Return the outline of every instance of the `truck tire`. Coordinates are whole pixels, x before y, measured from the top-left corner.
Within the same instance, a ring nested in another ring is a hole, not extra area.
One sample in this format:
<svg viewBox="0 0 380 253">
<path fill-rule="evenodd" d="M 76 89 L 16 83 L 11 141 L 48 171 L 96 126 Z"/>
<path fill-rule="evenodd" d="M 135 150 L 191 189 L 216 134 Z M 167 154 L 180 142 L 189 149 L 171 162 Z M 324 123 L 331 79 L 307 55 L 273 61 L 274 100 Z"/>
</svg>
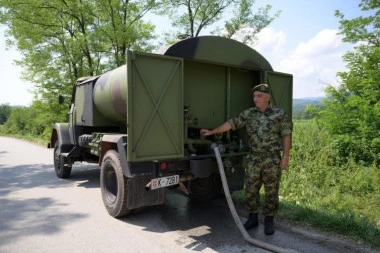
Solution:
<svg viewBox="0 0 380 253">
<path fill-rule="evenodd" d="M 197 178 L 189 181 L 188 183 L 188 187 L 189 197 L 193 199 L 204 201 L 213 199 L 214 198 L 219 197 L 221 194 L 222 187 L 221 182 L 219 175 L 214 173 L 210 176 L 205 178 Z"/>
<path fill-rule="evenodd" d="M 64 160 L 59 149 L 59 141 L 56 141 L 55 145 L 54 146 L 54 166 L 56 174 L 59 178 L 69 178 L 71 174 L 71 166 L 65 166 L 64 164 Z"/>
<path fill-rule="evenodd" d="M 101 166 L 100 179 L 100 183 L 103 202 L 107 210 L 110 215 L 116 218 L 121 217 L 128 214 L 131 210 L 127 208 L 127 184 L 128 178 L 123 175 L 121 162 L 119 153 L 114 150 L 108 150 L 105 155 Z"/>
</svg>

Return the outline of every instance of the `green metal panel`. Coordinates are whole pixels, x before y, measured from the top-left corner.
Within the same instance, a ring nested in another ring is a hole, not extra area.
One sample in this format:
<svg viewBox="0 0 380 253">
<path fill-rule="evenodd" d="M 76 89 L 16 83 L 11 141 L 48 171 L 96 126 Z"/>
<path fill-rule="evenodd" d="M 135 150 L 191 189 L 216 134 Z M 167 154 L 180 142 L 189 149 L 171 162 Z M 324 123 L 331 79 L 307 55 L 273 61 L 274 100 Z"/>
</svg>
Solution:
<svg viewBox="0 0 380 253">
<path fill-rule="evenodd" d="M 184 67 L 184 91 L 185 105 L 189 107 L 191 118 L 189 123 L 189 127 L 202 128 L 215 128 L 230 118 L 236 116 L 244 110 L 253 106 L 253 100 L 250 92 L 254 84 L 258 84 L 260 80 L 260 76 L 261 72 L 256 70 L 245 69 L 196 61 L 185 60 Z"/>
<path fill-rule="evenodd" d="M 287 114 L 290 122 L 292 119 L 292 109 L 293 87 L 293 75 L 277 72 L 271 72 L 267 71 L 269 72 L 264 72 L 264 82 L 270 85 L 272 89 L 271 103 L 283 109 Z"/>
<path fill-rule="evenodd" d="M 231 92 L 230 99 L 230 112 L 227 118 L 235 117 L 244 110 L 253 106 L 254 106 L 252 97 L 251 90 L 255 83 L 259 83 L 260 72 L 258 71 L 244 69 L 230 68 L 230 94 Z"/>
<path fill-rule="evenodd" d="M 188 126 L 192 127 L 213 128 L 219 125 L 226 120 L 226 67 L 224 66 L 194 61 L 185 61 L 184 73 L 185 77 L 184 85 L 185 87 L 185 105 L 189 106 L 190 113 L 192 117 L 191 123 L 190 121 Z"/>
<path fill-rule="evenodd" d="M 168 47 L 159 50 L 159 52 L 163 54 L 177 57 L 181 57 L 185 59 L 190 59 L 226 65 L 237 66 L 270 71 L 273 71 L 273 69 L 267 60 L 259 53 L 252 48 L 238 41 L 218 36 L 200 36 L 198 37 L 194 37 L 182 40 Z"/>
<path fill-rule="evenodd" d="M 127 151 L 128 153 L 128 161 L 137 161 L 183 157 L 184 151 L 183 137 L 184 133 L 183 124 L 183 112 L 184 108 L 183 101 L 183 60 L 178 58 L 128 51 L 127 60 L 128 98 L 127 121 L 128 143 Z"/>
<path fill-rule="evenodd" d="M 74 124 L 77 125 L 81 125 L 82 123 L 82 118 L 81 118 L 83 114 L 85 105 L 85 86 L 81 85 L 76 87 L 75 100 L 75 111 L 73 112 Z"/>
</svg>

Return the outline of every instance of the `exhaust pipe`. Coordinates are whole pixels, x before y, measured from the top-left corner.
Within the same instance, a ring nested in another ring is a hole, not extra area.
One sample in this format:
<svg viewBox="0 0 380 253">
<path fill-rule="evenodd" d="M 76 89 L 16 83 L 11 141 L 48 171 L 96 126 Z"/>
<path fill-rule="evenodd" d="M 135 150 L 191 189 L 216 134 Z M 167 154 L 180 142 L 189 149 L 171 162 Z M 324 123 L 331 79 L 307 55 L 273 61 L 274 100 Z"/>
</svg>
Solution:
<svg viewBox="0 0 380 253">
<path fill-rule="evenodd" d="M 150 181 L 145 187 L 146 192 L 147 191 L 150 191 L 151 190 L 151 186 L 152 184 Z"/>
</svg>

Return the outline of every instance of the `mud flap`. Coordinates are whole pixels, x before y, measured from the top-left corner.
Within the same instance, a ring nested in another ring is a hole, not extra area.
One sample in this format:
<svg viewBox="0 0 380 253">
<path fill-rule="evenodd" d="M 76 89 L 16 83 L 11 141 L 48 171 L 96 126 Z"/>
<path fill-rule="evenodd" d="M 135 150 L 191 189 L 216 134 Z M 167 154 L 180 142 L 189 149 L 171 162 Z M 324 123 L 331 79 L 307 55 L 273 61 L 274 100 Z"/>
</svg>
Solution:
<svg viewBox="0 0 380 253">
<path fill-rule="evenodd" d="M 213 165 L 212 159 L 204 159 L 200 160 L 190 160 L 190 169 L 193 175 L 197 178 L 197 177 L 202 178 L 206 178 L 210 176 L 213 172 L 212 168 L 215 167 Z"/>
<path fill-rule="evenodd" d="M 159 205 L 164 203 L 164 189 L 158 189 L 150 191 L 146 191 L 145 186 L 151 181 L 151 176 L 140 176 L 134 177 L 129 179 L 127 183 L 127 189 L 128 195 L 127 199 L 128 203 L 127 202 L 128 209 L 133 209 L 145 206 Z"/>
</svg>

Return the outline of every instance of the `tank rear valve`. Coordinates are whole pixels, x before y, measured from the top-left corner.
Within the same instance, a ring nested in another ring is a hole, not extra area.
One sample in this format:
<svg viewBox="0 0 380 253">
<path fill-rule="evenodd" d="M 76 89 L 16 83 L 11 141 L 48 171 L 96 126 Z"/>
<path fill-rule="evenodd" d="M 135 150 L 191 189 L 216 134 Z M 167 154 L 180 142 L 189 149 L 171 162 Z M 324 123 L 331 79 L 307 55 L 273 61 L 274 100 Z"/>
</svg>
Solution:
<svg viewBox="0 0 380 253">
<path fill-rule="evenodd" d="M 216 146 L 218 148 L 219 152 L 219 153 L 224 154 L 226 151 L 226 149 L 224 145 L 220 144 L 212 143 L 211 146 L 212 151 Z"/>
</svg>

